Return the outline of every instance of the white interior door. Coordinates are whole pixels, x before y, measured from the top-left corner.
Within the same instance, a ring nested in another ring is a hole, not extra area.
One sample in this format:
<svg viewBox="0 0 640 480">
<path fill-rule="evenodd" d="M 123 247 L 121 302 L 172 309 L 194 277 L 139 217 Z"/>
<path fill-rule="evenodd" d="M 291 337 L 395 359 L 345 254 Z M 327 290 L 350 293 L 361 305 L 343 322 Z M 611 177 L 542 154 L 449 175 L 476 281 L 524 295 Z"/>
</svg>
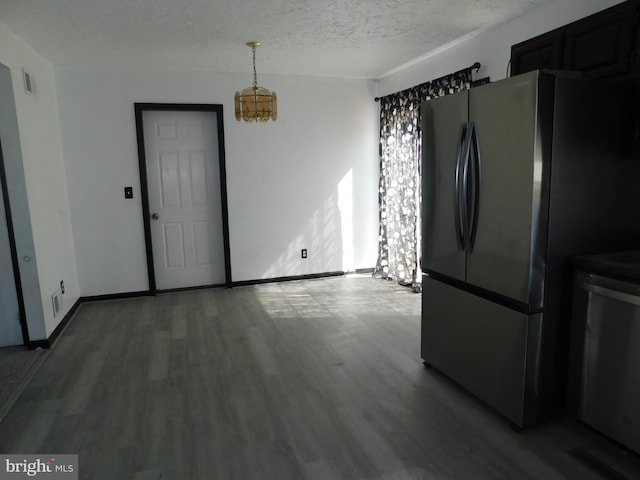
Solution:
<svg viewBox="0 0 640 480">
<path fill-rule="evenodd" d="M 19 316 L 19 308 L 8 233 L 5 212 L 5 206 L 1 190 L 0 193 L 0 347 L 8 346 L 21 345 L 24 343 Z"/>
<path fill-rule="evenodd" d="M 217 116 L 216 112 L 144 111 L 143 118 L 151 232 L 156 286 L 159 290 L 225 283 L 225 271 L 217 130 Z"/>
</svg>

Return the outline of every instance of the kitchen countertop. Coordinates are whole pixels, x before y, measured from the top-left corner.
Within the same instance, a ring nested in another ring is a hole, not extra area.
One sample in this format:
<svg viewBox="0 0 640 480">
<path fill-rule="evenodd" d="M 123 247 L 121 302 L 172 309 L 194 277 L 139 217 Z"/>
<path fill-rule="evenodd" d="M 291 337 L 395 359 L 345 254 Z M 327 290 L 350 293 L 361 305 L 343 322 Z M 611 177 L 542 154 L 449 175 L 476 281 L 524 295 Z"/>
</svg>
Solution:
<svg viewBox="0 0 640 480">
<path fill-rule="evenodd" d="M 626 251 L 584 256 L 574 257 L 573 262 L 576 268 L 587 272 L 606 275 L 612 275 L 621 278 L 640 282 L 640 250 L 635 250 L 631 251 Z"/>
</svg>

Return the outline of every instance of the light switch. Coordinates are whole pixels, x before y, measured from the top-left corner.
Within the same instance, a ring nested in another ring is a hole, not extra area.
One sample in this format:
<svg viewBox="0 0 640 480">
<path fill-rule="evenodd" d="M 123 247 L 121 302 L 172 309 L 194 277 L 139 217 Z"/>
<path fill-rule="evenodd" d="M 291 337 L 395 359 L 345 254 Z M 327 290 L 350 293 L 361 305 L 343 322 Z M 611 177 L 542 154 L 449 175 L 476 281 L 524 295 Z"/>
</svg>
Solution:
<svg viewBox="0 0 640 480">
<path fill-rule="evenodd" d="M 125 199 L 129 199 L 133 198 L 133 188 L 129 186 L 130 187 L 124 187 L 124 193 Z"/>
</svg>

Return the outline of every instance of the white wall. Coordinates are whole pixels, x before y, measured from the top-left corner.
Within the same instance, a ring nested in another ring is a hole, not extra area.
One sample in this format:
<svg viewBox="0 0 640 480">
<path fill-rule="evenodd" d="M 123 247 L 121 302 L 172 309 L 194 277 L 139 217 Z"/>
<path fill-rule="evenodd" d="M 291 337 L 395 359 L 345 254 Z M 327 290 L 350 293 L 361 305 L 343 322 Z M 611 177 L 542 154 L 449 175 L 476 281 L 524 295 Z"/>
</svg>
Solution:
<svg viewBox="0 0 640 480">
<path fill-rule="evenodd" d="M 347 80 L 259 75 L 259 84 L 278 93 L 279 118 L 276 122 L 257 125 L 237 122 L 234 117 L 233 96 L 235 91 L 250 85 L 252 79 L 249 74 L 224 74 L 201 71 L 138 71 L 59 67 L 56 71 L 62 129 L 62 135 L 79 277 L 83 296 L 142 291 L 148 288 L 133 102 L 224 104 L 224 118 L 232 273 L 233 281 L 248 280 L 374 267 L 377 253 L 377 186 L 378 178 L 377 139 L 377 106 L 374 101 L 371 82 Z M 134 186 L 134 200 L 123 199 L 123 186 Z M 300 248 L 308 248 L 308 260 L 300 260 Z"/>
<path fill-rule="evenodd" d="M 440 77 L 471 65 L 478 60 L 482 66 L 479 72 L 474 74 L 474 78 L 491 77 L 492 82 L 506 77 L 511 47 L 513 45 L 567 24 L 622 2 L 618 0 L 557 0 L 535 9 L 528 13 L 496 27 L 453 43 L 431 53 L 426 53 L 422 60 L 411 66 L 380 79 L 377 83 L 377 94 L 381 96 L 399 91 Z"/>
<path fill-rule="evenodd" d="M 61 143 L 57 98 L 53 66 L 0 22 L 0 62 L 3 66 L 0 93 L 1 99 L 0 130 L 7 173 L 8 188 L 14 225 L 30 340 L 40 340 L 49 336 L 79 297 L 77 274 Z M 65 284 L 66 292 L 63 298 L 63 309 L 54 319 L 51 294 L 58 289 L 61 279 Z M 26 94 L 23 86 L 22 73 L 23 67 L 34 76 L 38 93 L 33 97 Z"/>
</svg>

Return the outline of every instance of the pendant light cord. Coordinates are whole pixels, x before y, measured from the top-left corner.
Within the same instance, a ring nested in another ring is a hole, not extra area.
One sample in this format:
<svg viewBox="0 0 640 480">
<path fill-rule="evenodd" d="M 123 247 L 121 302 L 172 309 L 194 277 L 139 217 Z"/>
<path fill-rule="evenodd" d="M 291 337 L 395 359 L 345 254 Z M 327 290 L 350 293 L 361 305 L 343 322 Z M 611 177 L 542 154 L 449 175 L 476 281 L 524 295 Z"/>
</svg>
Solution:
<svg viewBox="0 0 640 480">
<path fill-rule="evenodd" d="M 256 63 L 256 59 L 255 61 L 256 53 L 256 47 L 254 46 L 252 46 L 253 58 L 253 66 L 254 78 L 254 82 L 253 86 L 255 90 L 257 87 L 257 82 Z"/>
</svg>

